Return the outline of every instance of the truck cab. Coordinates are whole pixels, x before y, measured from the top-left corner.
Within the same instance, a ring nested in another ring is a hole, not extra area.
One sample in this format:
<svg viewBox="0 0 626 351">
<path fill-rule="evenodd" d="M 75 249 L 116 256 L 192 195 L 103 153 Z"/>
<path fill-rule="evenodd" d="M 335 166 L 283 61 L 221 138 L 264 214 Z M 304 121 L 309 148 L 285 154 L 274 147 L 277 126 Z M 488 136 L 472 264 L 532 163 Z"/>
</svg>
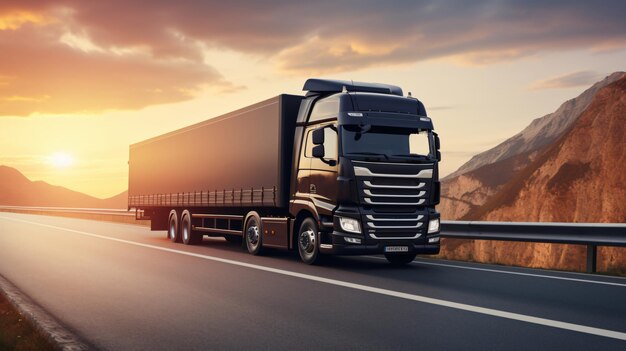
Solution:
<svg viewBox="0 0 626 351">
<path fill-rule="evenodd" d="M 292 217 L 292 248 L 297 249 L 305 263 L 314 263 L 320 254 L 383 254 L 391 263 L 402 264 L 412 261 L 417 254 L 437 254 L 439 250 L 439 215 L 434 206 L 439 203 L 440 185 L 438 179 L 438 164 L 440 160 L 439 139 L 422 103 L 409 95 L 405 97 L 398 86 L 335 80 L 308 79 L 303 88 L 307 93 L 300 106 L 295 131 L 289 211 Z"/>
</svg>

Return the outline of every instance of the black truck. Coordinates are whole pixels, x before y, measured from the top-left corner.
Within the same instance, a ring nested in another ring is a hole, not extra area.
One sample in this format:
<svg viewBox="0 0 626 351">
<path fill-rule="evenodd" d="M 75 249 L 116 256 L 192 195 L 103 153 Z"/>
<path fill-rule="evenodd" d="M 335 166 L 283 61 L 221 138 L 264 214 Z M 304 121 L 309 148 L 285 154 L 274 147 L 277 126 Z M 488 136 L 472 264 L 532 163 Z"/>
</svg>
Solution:
<svg viewBox="0 0 626 351">
<path fill-rule="evenodd" d="M 252 254 L 258 255 L 267 247 L 297 250 L 304 263 L 313 264 L 324 254 L 383 254 L 392 264 L 407 264 L 418 254 L 437 254 L 439 250 L 439 213 L 434 209 L 440 198 L 438 169 L 440 141 L 422 103 L 409 94 L 405 98 L 401 88 L 392 85 L 335 80 L 309 79 L 304 86 L 305 96 L 283 94 L 224 115 L 131 145 L 129 160 L 129 209 L 135 209 L 137 219 L 150 219 L 152 230 L 166 230 L 169 240 L 190 245 L 200 243 L 204 235 L 225 237 L 227 241 L 238 242 Z"/>
</svg>

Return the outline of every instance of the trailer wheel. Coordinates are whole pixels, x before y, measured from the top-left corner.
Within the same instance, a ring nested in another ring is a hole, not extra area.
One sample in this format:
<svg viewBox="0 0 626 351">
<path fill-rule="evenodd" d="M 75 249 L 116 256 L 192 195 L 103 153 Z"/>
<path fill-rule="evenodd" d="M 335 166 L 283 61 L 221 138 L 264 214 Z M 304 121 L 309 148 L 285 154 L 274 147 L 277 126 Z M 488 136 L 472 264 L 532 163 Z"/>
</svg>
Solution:
<svg viewBox="0 0 626 351">
<path fill-rule="evenodd" d="M 176 210 L 171 210 L 169 214 L 168 225 L 168 238 L 173 242 L 180 242 L 180 230 L 178 218 L 178 214 L 177 214 Z"/>
<path fill-rule="evenodd" d="M 399 266 L 408 264 L 414 260 L 416 256 L 416 254 L 412 253 L 398 253 L 394 254 L 385 254 L 386 259 L 393 265 Z"/>
<path fill-rule="evenodd" d="M 304 219 L 299 229 L 298 233 L 297 242 L 299 254 L 303 262 L 311 265 L 319 262 L 319 237 L 317 224 L 313 218 L 307 217 L 309 218 Z"/>
<path fill-rule="evenodd" d="M 248 220 L 246 222 L 244 237 L 245 242 L 248 252 L 253 255 L 258 255 L 262 253 L 262 229 L 260 216 L 256 212 L 252 212 L 249 216 Z"/>
<path fill-rule="evenodd" d="M 181 227 L 181 232 L 182 240 L 185 245 L 196 245 L 202 243 L 203 235 L 196 232 L 193 232 L 191 222 L 191 216 L 190 211 L 186 210 L 182 212 Z"/>
</svg>

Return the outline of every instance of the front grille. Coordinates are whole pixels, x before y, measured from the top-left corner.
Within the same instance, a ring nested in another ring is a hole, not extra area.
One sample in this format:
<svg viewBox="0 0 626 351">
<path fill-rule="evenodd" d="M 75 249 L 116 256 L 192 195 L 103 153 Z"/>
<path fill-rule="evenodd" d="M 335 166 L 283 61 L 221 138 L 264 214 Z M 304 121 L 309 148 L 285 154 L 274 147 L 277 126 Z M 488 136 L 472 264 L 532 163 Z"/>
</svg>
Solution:
<svg viewBox="0 0 626 351">
<path fill-rule="evenodd" d="M 383 215 L 366 215 L 366 223 L 369 228 L 382 229 L 412 229 L 414 230 L 422 227 L 424 224 L 422 221 L 424 217 L 423 215 L 409 216 L 401 216 L 393 215 L 395 216 Z"/>
<path fill-rule="evenodd" d="M 433 164 L 402 164 L 362 162 L 354 161 L 355 173 L 358 181 L 361 204 L 363 209 L 363 222 L 369 236 L 375 239 L 416 239 L 425 233 L 427 225 L 427 215 L 426 206 L 431 205 L 431 195 L 433 171 Z"/>
<path fill-rule="evenodd" d="M 405 207 L 416 207 L 425 206 L 429 201 L 433 173 L 433 169 L 425 167 L 433 165 L 396 164 L 382 164 L 359 162 L 355 162 L 355 174 L 359 181 L 362 205 L 375 208 L 400 206 Z"/>
<path fill-rule="evenodd" d="M 414 239 L 419 238 L 422 234 L 426 224 L 425 221 L 426 219 L 424 215 L 378 215 L 369 214 L 365 216 L 365 222 L 368 229 L 369 236 L 375 239 Z"/>
<path fill-rule="evenodd" d="M 363 194 L 362 199 L 365 204 L 375 206 L 423 206 L 426 202 L 426 197 L 427 193 L 424 189 L 427 183 L 408 178 L 394 178 L 404 180 L 391 185 L 380 177 L 371 177 L 370 180 L 363 180 L 361 185 Z"/>
</svg>

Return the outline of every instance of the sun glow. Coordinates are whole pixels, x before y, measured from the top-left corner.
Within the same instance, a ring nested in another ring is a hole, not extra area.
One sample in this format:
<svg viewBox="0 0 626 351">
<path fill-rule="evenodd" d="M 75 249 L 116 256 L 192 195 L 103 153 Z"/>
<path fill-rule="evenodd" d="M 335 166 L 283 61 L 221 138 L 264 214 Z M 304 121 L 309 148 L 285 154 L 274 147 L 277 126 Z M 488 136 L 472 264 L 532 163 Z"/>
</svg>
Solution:
<svg viewBox="0 0 626 351">
<path fill-rule="evenodd" d="M 73 165 L 75 161 L 73 156 L 67 153 L 61 152 L 57 152 L 48 157 L 47 162 L 48 160 L 48 163 L 56 168 L 67 168 Z"/>
<path fill-rule="evenodd" d="M 19 28 L 23 25 L 28 23 L 41 24 L 45 23 L 45 19 L 43 15 L 26 11 L 16 11 L 6 14 L 0 14 L 0 30 L 15 30 Z"/>
</svg>

